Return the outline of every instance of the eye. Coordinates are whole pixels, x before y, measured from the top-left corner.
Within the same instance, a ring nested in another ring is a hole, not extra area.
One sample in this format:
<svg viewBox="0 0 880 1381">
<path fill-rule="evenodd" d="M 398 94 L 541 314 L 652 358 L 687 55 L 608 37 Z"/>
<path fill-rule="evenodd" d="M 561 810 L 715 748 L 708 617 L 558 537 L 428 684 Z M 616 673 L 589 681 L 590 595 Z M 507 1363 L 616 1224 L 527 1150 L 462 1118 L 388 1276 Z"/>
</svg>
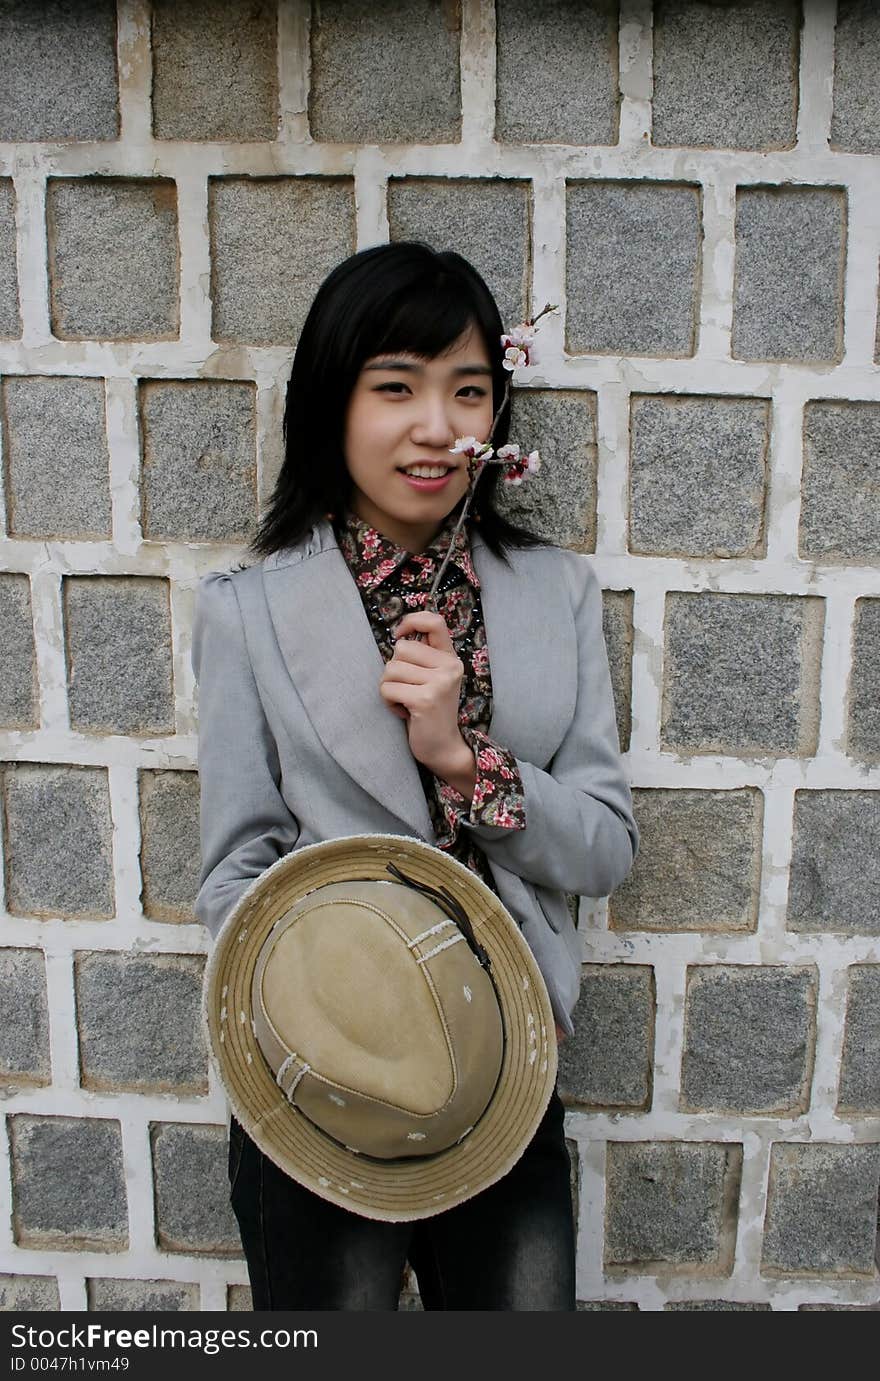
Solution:
<svg viewBox="0 0 880 1381">
<path fill-rule="evenodd" d="M 390 381 L 377 386 L 375 391 L 380 392 L 388 392 L 394 394 L 402 393 L 408 390 L 408 386 L 401 381 Z"/>
<path fill-rule="evenodd" d="M 488 390 L 476 385 L 465 386 L 459 391 L 457 396 L 467 395 L 478 399 L 486 397 Z"/>
</svg>

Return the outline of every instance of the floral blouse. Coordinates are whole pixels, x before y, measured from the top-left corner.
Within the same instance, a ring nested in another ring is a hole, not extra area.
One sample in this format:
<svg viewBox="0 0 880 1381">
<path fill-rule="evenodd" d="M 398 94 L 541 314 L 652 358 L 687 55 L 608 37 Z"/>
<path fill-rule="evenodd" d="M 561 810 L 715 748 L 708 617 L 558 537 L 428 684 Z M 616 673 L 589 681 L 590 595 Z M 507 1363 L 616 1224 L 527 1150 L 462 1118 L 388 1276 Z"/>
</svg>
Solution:
<svg viewBox="0 0 880 1381">
<path fill-rule="evenodd" d="M 491 884 L 484 854 L 461 827 L 462 821 L 518 830 L 526 827 L 523 786 L 513 754 L 490 739 L 487 732 L 492 712 L 492 685 L 478 578 L 472 562 L 466 524 L 456 539 L 455 548 L 437 594 L 437 609 L 447 622 L 455 651 L 464 667 L 459 707 L 459 730 L 475 755 L 476 783 L 472 801 L 419 765 L 438 848 L 447 850 Z M 394 655 L 393 628 L 405 613 L 425 607 L 432 579 L 446 552 L 454 522 L 451 518 L 422 553 L 413 554 L 393 543 L 352 513 L 346 513 L 335 529 L 340 548 L 356 582 L 379 650 L 386 662 Z"/>
</svg>

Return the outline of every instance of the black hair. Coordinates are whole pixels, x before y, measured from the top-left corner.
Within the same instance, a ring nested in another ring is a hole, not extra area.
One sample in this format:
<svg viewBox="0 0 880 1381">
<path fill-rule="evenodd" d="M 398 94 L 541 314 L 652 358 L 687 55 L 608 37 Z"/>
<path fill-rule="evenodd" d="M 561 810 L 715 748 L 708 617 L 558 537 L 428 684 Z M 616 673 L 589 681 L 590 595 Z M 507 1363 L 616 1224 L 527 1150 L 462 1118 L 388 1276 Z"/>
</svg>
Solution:
<svg viewBox="0 0 880 1381">
<path fill-rule="evenodd" d="M 427 360 L 444 353 L 472 323 L 483 337 L 492 365 L 493 416 L 501 406 L 508 374 L 504 369 L 500 338 L 504 328 L 494 298 L 481 276 L 463 257 L 451 251 L 439 252 L 419 242 L 399 242 L 366 249 L 344 260 L 323 280 L 302 327 L 287 390 L 284 418 L 284 458 L 277 482 L 250 549 L 257 556 L 265 556 L 300 541 L 322 517 L 344 513 L 352 487 L 344 456 L 344 424 L 349 400 L 364 363 L 377 355 L 405 350 Z M 469 508 L 489 548 L 502 556 L 506 547 L 535 546 L 541 539 L 505 519 L 496 509 L 494 501 L 500 466 L 486 465 Z M 510 422 L 509 398 L 493 432 L 493 446 L 506 443 Z"/>
</svg>

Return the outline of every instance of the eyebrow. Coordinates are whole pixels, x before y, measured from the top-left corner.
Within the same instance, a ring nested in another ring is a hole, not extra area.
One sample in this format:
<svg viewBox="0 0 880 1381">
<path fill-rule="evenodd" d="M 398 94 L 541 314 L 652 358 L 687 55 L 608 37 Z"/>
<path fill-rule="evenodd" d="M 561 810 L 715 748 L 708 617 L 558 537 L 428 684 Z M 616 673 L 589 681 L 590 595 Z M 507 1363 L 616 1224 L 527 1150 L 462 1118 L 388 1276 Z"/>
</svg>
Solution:
<svg viewBox="0 0 880 1381">
<path fill-rule="evenodd" d="M 363 366 L 364 371 L 395 371 L 414 373 L 421 372 L 425 366 L 402 360 L 389 359 L 370 362 Z M 493 371 L 491 367 L 480 364 L 470 364 L 455 367 L 452 372 L 455 376 L 472 375 L 492 376 Z"/>
</svg>

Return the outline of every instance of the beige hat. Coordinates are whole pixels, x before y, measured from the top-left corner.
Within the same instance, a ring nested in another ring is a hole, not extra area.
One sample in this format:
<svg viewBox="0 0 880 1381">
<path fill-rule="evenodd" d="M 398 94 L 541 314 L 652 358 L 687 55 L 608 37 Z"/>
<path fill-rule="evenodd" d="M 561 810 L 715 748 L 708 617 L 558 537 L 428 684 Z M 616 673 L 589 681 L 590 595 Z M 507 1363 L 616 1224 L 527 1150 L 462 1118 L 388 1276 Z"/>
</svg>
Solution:
<svg viewBox="0 0 880 1381">
<path fill-rule="evenodd" d="M 521 932 L 494 892 L 462 864 L 430 845 L 403 836 L 359 835 L 306 847 L 283 857 L 251 884 L 221 929 L 206 971 L 204 1012 L 210 1047 L 235 1116 L 260 1149 L 287 1174 L 323 1198 L 369 1218 L 391 1221 L 419 1220 L 462 1202 L 496 1182 L 514 1166 L 538 1127 L 555 1084 L 557 1055 L 552 1012 L 544 980 Z"/>
</svg>

